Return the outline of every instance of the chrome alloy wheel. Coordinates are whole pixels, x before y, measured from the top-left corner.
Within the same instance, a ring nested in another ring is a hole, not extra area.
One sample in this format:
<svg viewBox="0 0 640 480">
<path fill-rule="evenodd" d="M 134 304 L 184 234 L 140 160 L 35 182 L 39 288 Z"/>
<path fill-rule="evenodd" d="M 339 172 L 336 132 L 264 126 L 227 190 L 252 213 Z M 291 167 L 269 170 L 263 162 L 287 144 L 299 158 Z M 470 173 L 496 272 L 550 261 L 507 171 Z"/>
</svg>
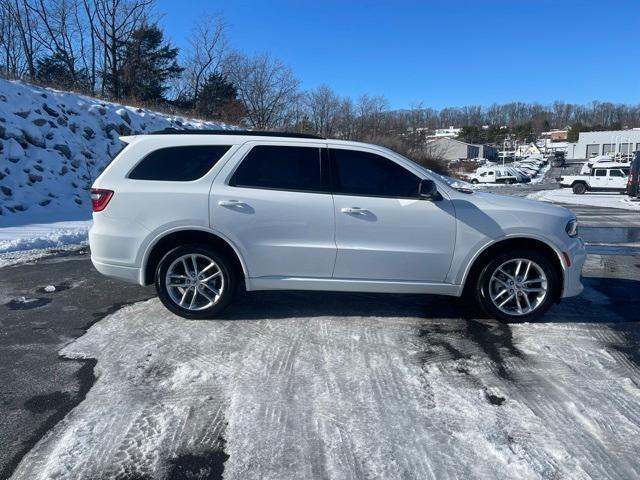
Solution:
<svg viewBox="0 0 640 480">
<path fill-rule="evenodd" d="M 516 258 L 502 263 L 493 273 L 489 282 L 489 293 L 491 300 L 497 309 L 508 315 L 517 316 L 526 315 L 534 311 L 544 302 L 548 292 L 548 284 L 545 272 L 538 264 L 528 259 Z"/>
<path fill-rule="evenodd" d="M 177 305 L 191 311 L 197 311 L 209 308 L 218 302 L 225 287 L 224 278 L 221 268 L 210 258 L 201 254 L 186 254 L 173 261 L 167 270 L 165 282 L 167 292 L 172 301 Z"/>
</svg>

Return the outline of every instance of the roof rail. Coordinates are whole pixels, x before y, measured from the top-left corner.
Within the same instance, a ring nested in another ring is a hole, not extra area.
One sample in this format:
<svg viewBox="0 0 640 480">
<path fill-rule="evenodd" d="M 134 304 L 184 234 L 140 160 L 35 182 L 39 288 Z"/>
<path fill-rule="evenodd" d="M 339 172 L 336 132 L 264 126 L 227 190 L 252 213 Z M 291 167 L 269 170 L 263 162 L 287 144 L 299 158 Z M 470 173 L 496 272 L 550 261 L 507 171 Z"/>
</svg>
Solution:
<svg viewBox="0 0 640 480">
<path fill-rule="evenodd" d="M 282 137 L 297 138 L 320 139 L 326 139 L 323 137 L 312 134 L 285 132 L 264 131 L 242 130 L 202 129 L 184 129 L 166 128 L 162 130 L 146 133 L 146 135 L 182 135 L 186 134 L 191 135 L 226 135 L 249 136 Z"/>
</svg>

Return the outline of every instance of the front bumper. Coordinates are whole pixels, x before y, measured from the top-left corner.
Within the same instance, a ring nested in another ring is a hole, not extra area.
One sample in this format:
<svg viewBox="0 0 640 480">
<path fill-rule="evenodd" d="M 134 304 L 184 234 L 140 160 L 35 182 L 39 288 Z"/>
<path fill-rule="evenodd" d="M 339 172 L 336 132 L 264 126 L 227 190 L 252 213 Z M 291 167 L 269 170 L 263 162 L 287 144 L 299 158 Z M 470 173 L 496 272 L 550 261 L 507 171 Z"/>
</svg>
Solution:
<svg viewBox="0 0 640 480">
<path fill-rule="evenodd" d="M 586 259 L 586 249 L 583 240 L 577 236 L 576 240 L 566 252 L 571 262 L 570 267 L 565 264 L 564 273 L 563 291 L 561 297 L 562 298 L 572 297 L 578 295 L 582 292 L 584 288 L 581 282 L 581 272 Z"/>
</svg>

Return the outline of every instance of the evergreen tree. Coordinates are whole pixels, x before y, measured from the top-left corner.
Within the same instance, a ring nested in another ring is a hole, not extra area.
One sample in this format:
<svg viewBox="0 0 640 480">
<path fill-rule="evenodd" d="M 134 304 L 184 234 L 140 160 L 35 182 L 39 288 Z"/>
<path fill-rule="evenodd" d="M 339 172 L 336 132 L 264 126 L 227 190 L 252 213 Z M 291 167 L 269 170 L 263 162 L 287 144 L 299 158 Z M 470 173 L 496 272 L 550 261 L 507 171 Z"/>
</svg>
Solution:
<svg viewBox="0 0 640 480">
<path fill-rule="evenodd" d="M 197 112 L 207 118 L 221 118 L 227 106 L 232 103 L 237 102 L 237 88 L 221 74 L 215 73 L 208 77 L 201 89 L 196 107 Z"/>
<path fill-rule="evenodd" d="M 57 52 L 52 55 L 37 60 L 36 67 L 36 79 L 43 84 L 53 86 L 64 89 L 78 88 L 82 90 L 88 87 L 89 83 L 88 71 L 83 70 L 75 71 L 71 71 L 66 60 L 60 52 Z"/>
<path fill-rule="evenodd" d="M 176 58 L 178 54 L 178 48 L 172 48 L 169 43 L 165 43 L 162 30 L 156 25 L 142 27 L 134 32 L 126 47 L 126 51 L 121 73 L 122 93 L 125 98 L 131 98 L 141 101 L 165 101 L 164 94 L 168 88 L 167 82 L 181 73 L 183 69 L 177 64 Z"/>
</svg>

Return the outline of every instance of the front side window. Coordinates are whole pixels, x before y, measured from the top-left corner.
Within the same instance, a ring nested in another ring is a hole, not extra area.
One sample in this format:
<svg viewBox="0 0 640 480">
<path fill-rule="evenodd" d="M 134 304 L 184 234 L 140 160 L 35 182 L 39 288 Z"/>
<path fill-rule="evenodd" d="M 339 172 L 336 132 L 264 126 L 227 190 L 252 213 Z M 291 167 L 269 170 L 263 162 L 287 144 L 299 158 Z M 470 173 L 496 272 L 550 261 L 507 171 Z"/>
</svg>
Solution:
<svg viewBox="0 0 640 480">
<path fill-rule="evenodd" d="M 128 178 L 135 180 L 168 181 L 192 181 L 202 178 L 219 160 L 231 147 L 227 145 L 205 145 L 201 146 L 184 146 L 163 148 L 152 152 L 142 159 L 129 174 Z"/>
<path fill-rule="evenodd" d="M 231 186 L 299 191 L 309 191 L 318 192 L 322 190 L 321 173 L 321 156 L 319 148 L 307 147 L 259 145 L 253 148 L 242 161 L 230 181 Z"/>
<path fill-rule="evenodd" d="M 621 170 L 610 170 L 609 175 L 611 177 L 622 177 L 623 175 Z"/>
<path fill-rule="evenodd" d="M 331 149 L 330 154 L 332 161 L 331 169 L 333 190 L 335 194 L 389 197 L 396 198 L 418 198 L 420 178 L 400 165 L 386 158 L 376 154 L 361 151 L 338 149 Z"/>
</svg>

